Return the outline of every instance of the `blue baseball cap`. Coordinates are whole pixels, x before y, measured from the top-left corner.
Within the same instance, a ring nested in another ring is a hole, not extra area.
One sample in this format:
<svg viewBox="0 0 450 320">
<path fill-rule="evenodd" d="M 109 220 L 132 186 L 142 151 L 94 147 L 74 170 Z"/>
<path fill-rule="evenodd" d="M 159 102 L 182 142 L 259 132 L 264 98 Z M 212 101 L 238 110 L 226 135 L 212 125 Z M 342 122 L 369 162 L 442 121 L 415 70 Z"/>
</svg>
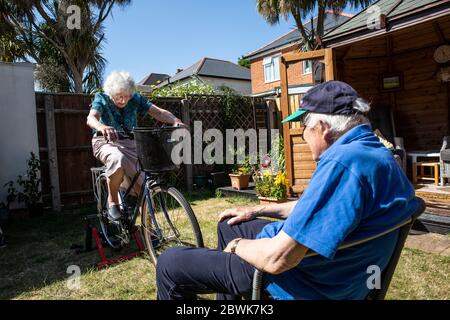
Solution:
<svg viewBox="0 0 450 320">
<path fill-rule="evenodd" d="M 358 110 L 353 108 L 353 103 L 360 97 L 356 91 L 349 85 L 340 81 L 328 81 L 315 86 L 306 92 L 300 104 L 300 109 L 299 109 L 288 117 L 283 120 L 282 123 L 298 121 L 308 112 L 327 114 L 333 114 L 348 115 L 362 113 Z"/>
</svg>

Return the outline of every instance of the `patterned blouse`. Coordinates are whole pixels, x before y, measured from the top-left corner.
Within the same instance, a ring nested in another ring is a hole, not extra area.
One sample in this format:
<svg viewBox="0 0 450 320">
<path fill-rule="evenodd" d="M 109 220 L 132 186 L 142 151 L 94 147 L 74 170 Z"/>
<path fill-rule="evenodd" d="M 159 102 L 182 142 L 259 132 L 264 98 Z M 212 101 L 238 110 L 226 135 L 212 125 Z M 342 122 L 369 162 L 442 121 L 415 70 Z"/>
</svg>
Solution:
<svg viewBox="0 0 450 320">
<path fill-rule="evenodd" d="M 130 131 L 137 126 L 137 118 L 138 114 L 142 115 L 147 113 L 152 104 L 148 99 L 137 93 L 134 93 L 126 106 L 122 109 L 117 108 L 111 98 L 107 95 L 103 93 L 97 93 L 91 105 L 91 110 L 96 110 L 101 114 L 100 121 L 102 124 L 113 127 L 118 131 Z M 96 131 L 94 128 L 94 134 Z"/>
</svg>

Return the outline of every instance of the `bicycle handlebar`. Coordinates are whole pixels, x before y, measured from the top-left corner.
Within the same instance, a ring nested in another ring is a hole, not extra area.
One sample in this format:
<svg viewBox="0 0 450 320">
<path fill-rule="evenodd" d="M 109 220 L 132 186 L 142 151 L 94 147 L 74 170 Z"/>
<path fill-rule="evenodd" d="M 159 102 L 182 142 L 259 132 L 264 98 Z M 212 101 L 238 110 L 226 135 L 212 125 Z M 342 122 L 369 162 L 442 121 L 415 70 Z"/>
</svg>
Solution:
<svg viewBox="0 0 450 320">
<path fill-rule="evenodd" d="M 116 130 L 117 136 L 118 136 L 118 140 L 122 140 L 129 139 L 133 140 L 134 138 L 134 132 L 129 130 L 119 131 Z M 179 125 L 175 126 L 167 125 L 162 125 L 161 129 L 174 128 L 189 128 L 185 125 Z M 105 137 L 104 137 L 105 139 L 107 138 Z"/>
</svg>

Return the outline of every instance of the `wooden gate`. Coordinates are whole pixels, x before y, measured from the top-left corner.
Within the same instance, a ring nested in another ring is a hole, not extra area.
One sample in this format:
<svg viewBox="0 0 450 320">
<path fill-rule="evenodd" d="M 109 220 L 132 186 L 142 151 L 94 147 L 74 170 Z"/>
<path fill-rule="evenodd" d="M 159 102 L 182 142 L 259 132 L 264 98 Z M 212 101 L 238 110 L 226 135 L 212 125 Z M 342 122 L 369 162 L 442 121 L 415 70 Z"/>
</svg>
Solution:
<svg viewBox="0 0 450 320">
<path fill-rule="evenodd" d="M 307 185 L 316 167 L 316 163 L 313 160 L 309 147 L 301 137 L 304 129 L 299 123 L 285 123 L 283 126 L 283 132 L 285 149 L 286 167 L 287 174 L 291 188 L 290 193 L 298 194 L 303 192 Z M 322 49 L 314 51 L 284 54 L 281 58 L 280 68 L 281 86 L 281 106 L 283 119 L 287 117 L 299 108 L 302 95 L 290 96 L 288 90 L 289 86 L 289 82 L 287 70 L 290 64 L 305 60 L 319 59 L 324 63 L 325 69 L 325 80 L 331 80 L 335 79 L 335 64 L 332 49 Z"/>
</svg>

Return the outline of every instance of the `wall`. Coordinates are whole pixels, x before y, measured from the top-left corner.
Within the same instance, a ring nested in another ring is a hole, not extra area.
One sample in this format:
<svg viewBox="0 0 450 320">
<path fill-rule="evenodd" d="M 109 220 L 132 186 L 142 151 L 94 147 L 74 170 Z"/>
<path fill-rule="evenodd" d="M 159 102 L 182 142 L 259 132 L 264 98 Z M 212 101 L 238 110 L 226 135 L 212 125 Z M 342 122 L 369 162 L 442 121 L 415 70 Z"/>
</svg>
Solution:
<svg viewBox="0 0 450 320">
<path fill-rule="evenodd" d="M 26 172 L 27 167 L 26 163 L 30 156 L 30 151 L 39 155 L 34 87 L 34 65 L 27 63 L 4 63 L 0 62 L 0 144 L 1 148 L 0 159 L 0 203 L 6 200 L 6 191 L 3 185 L 10 180 L 16 180 L 18 175 Z"/>
<path fill-rule="evenodd" d="M 222 86 L 226 86 L 234 90 L 243 95 L 249 95 L 251 92 L 251 81 L 247 80 L 227 79 L 216 78 L 210 77 L 200 76 L 201 80 L 202 80 L 212 85 L 217 89 L 221 87 Z"/>
<path fill-rule="evenodd" d="M 253 94 L 261 93 L 269 91 L 281 86 L 281 81 L 276 81 L 268 83 L 265 83 L 263 61 L 264 57 L 261 57 L 251 61 L 251 68 L 252 90 Z M 301 62 L 297 62 L 290 65 L 288 69 L 289 85 L 295 85 L 308 84 L 312 83 L 312 74 L 303 75 L 303 65 Z M 283 54 L 295 51 L 297 50 L 297 47 L 292 47 L 282 50 L 281 53 Z M 276 54 L 266 55 L 271 56 Z"/>
</svg>

